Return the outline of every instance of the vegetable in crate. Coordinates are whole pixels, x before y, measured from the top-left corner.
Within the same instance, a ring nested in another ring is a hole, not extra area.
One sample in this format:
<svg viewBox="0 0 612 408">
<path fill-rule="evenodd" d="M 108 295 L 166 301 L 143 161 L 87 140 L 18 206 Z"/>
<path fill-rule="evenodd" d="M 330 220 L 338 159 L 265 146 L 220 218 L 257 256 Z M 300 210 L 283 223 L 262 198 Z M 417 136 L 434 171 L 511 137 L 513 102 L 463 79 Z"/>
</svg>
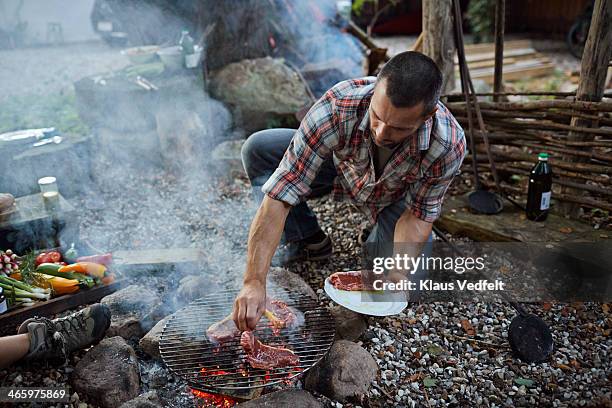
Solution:
<svg viewBox="0 0 612 408">
<path fill-rule="evenodd" d="M 77 281 L 80 283 L 81 287 L 91 288 L 91 287 L 95 286 L 95 282 L 93 278 L 83 274 L 70 272 L 60 272 L 61 265 L 49 263 L 45 263 L 38 266 L 35 272 L 39 273 Z"/>
<path fill-rule="evenodd" d="M 19 259 L 15 253 L 14 254 L 12 250 L 8 249 L 5 251 L 0 251 L 0 275 L 4 275 L 8 276 L 12 273 L 16 272 L 19 268 Z"/>
<path fill-rule="evenodd" d="M 100 254 L 88 256 L 83 256 L 76 259 L 77 262 L 90 262 L 99 264 L 107 266 L 111 264 L 112 262 L 112 254 L 110 253 L 103 253 L 105 254 Z"/>
<path fill-rule="evenodd" d="M 48 300 L 50 297 L 49 291 L 44 289 L 32 286 L 13 278 L 2 276 L 0 276 L 0 285 L 4 290 L 5 295 L 9 298 L 14 298 L 18 300 L 26 299 L 39 300 Z"/>
<path fill-rule="evenodd" d="M 105 276 L 106 268 L 105 266 L 100 264 L 89 262 L 79 262 L 65 266 L 62 266 L 59 270 L 59 272 L 73 272 L 82 273 L 86 274 L 95 278 L 101 279 Z"/>
<path fill-rule="evenodd" d="M 50 284 L 54 294 L 59 295 L 68 294 L 73 293 L 79 291 L 81 284 L 78 280 L 74 280 L 45 274 L 41 274 Z"/>
<path fill-rule="evenodd" d="M 51 251 L 49 252 L 44 252 L 40 254 L 36 257 L 36 264 L 37 266 L 43 263 L 52 263 L 61 262 L 62 258 L 61 254 L 59 252 L 55 251 Z"/>
</svg>

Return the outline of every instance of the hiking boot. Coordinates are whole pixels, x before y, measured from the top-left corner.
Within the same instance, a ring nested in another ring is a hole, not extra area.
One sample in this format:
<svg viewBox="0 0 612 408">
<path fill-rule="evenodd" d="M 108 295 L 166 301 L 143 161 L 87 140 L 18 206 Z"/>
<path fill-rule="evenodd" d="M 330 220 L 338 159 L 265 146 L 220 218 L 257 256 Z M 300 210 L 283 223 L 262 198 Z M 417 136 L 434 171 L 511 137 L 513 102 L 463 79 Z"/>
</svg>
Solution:
<svg viewBox="0 0 612 408">
<path fill-rule="evenodd" d="M 52 320 L 44 317 L 34 317 L 23 322 L 18 329 L 18 334 L 29 333 L 30 347 L 26 359 L 46 359 L 67 361 L 69 354 L 74 351 L 88 346 L 101 340 L 110 324 L 111 316 L 110 310 L 106 305 L 94 304 L 68 316 Z"/>
<path fill-rule="evenodd" d="M 293 242 L 280 246 L 276 252 L 272 260 L 272 266 L 284 266 L 293 262 L 310 260 L 311 261 L 325 260 L 332 256 L 332 241 L 326 234 L 323 239 L 319 242 L 312 243 L 304 241 Z"/>
</svg>

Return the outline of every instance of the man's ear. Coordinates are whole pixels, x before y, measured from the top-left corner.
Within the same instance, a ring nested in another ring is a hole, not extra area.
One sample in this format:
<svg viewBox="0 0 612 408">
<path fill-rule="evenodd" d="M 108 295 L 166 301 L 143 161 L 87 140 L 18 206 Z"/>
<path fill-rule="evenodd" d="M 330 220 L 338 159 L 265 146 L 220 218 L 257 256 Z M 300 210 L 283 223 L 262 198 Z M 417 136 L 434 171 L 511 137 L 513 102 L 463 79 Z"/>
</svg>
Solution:
<svg viewBox="0 0 612 408">
<path fill-rule="evenodd" d="M 425 115 L 424 117 L 424 121 L 426 121 L 430 119 L 430 118 L 434 116 L 438 109 L 437 105 L 436 105 L 431 112 Z"/>
</svg>

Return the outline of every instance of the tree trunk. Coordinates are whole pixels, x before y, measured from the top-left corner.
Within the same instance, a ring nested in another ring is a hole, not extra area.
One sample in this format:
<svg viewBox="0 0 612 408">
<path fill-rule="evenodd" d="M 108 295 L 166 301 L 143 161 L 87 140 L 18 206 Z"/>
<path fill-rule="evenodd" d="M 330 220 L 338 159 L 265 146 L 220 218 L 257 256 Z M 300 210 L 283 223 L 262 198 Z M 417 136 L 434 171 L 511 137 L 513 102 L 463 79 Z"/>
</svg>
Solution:
<svg viewBox="0 0 612 408">
<path fill-rule="evenodd" d="M 444 80 L 443 84 L 442 93 L 447 93 L 452 91 L 455 86 L 454 73 L 454 64 L 455 46 L 453 36 L 452 5 L 452 0 L 423 0 L 422 7 L 423 53 L 433 59 L 442 72 Z"/>
<path fill-rule="evenodd" d="M 589 31 L 582 58 L 581 66 L 580 81 L 576 96 L 576 101 L 586 101 L 597 102 L 602 100 L 608 66 L 612 53 L 612 0 L 596 0 L 593 12 Z M 571 126 L 579 128 L 598 126 L 598 123 L 588 119 L 577 117 L 572 117 Z M 593 134 L 587 134 L 583 132 L 571 130 L 568 136 L 568 140 L 581 141 L 590 141 L 594 139 Z M 573 204 L 567 204 L 561 208 L 567 215 L 578 216 L 579 205 Z M 572 187 L 563 186 L 562 193 L 570 195 L 578 193 Z"/>
</svg>

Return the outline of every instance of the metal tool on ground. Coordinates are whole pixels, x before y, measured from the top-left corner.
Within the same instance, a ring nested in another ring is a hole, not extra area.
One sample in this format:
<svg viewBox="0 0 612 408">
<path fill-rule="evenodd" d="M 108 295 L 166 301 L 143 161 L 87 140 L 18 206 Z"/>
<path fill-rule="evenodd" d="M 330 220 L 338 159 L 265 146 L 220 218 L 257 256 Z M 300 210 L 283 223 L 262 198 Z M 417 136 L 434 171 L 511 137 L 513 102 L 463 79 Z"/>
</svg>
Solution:
<svg viewBox="0 0 612 408">
<path fill-rule="evenodd" d="M 472 118 L 472 103 L 473 101 L 481 132 L 484 139 L 492 172 L 499 190 L 501 191 L 497 175 L 490 151 L 488 139 L 478 104 L 477 99 L 469 73 L 465 56 L 464 44 L 461 20 L 461 14 L 458 1 L 454 1 L 454 7 L 455 35 L 459 64 L 462 91 L 465 97 L 468 121 L 470 142 L 470 148 L 472 155 L 472 163 L 474 179 L 474 188 L 477 190 L 470 194 L 468 198 L 471 209 L 477 213 L 490 214 L 495 214 L 503 211 L 503 202 L 501 198 L 495 194 L 486 190 L 482 190 L 477 167 L 477 155 L 474 134 L 474 128 Z"/>
<path fill-rule="evenodd" d="M 552 335 L 549 327 L 541 318 L 533 314 L 528 313 L 521 305 L 512 299 L 505 292 L 500 292 L 501 296 L 517 311 L 518 315 L 513 318 L 508 330 L 508 339 L 513 352 L 523 361 L 527 363 L 540 363 L 548 361 L 553 351 L 554 347 Z M 444 234 L 439 228 L 433 226 L 434 233 L 443 241 L 448 244 L 453 251 L 459 255 L 463 256 L 459 250 Z"/>
</svg>

